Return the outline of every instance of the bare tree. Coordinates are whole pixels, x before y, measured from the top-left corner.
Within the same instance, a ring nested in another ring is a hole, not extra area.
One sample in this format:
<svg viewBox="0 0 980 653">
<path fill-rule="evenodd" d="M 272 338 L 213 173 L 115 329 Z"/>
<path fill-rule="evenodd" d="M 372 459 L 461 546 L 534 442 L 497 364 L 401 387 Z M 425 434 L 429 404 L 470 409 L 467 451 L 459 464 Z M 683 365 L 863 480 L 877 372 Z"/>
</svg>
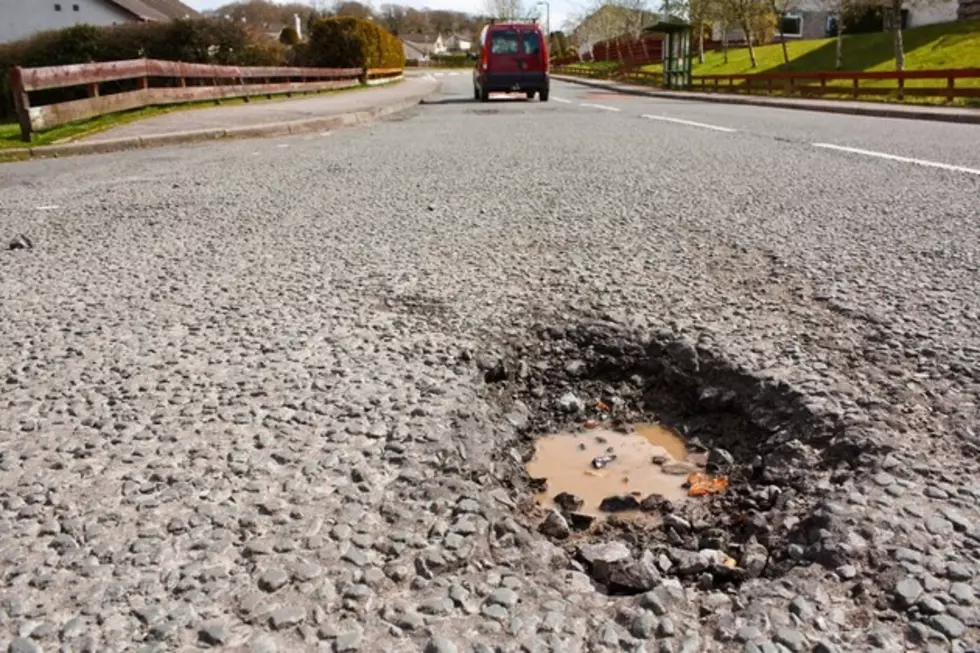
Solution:
<svg viewBox="0 0 980 653">
<path fill-rule="evenodd" d="M 784 64 L 789 65 L 788 47 L 783 29 L 783 23 L 792 0 L 767 0 L 768 8 L 777 18 L 778 22 L 777 24 L 780 38 Z"/>
<path fill-rule="evenodd" d="M 367 19 L 373 17 L 373 11 L 371 7 L 365 4 L 360 3 L 355 0 L 346 0 L 337 3 L 334 8 L 334 13 L 338 16 L 346 16 L 363 19 Z"/>
<path fill-rule="evenodd" d="M 718 3 L 717 0 L 691 0 L 688 7 L 689 21 L 697 32 L 698 42 L 698 57 L 699 63 L 703 64 L 705 60 L 704 43 L 705 40 L 704 35 L 706 29 L 711 29 L 713 22 L 718 18 L 716 8 Z"/>
<path fill-rule="evenodd" d="M 380 22 L 386 29 L 394 34 L 402 33 L 406 31 L 406 11 L 405 7 L 395 4 L 382 4 L 380 7 L 379 18 Z"/>
<path fill-rule="evenodd" d="M 526 11 L 523 0 L 485 0 L 485 10 L 492 18 L 513 19 L 523 18 L 526 14 Z"/>
<path fill-rule="evenodd" d="M 758 68 L 758 63 L 755 51 L 756 36 L 761 34 L 763 27 L 772 16 L 771 12 L 768 6 L 768 0 L 722 0 L 726 6 L 726 12 L 730 14 L 730 18 L 741 28 L 746 40 L 752 68 Z"/>
<path fill-rule="evenodd" d="M 834 22 L 835 28 L 833 36 L 835 36 L 835 69 L 840 71 L 843 67 L 843 36 L 845 20 L 845 16 L 851 12 L 857 5 L 858 0 L 826 0 L 827 3 L 825 7 Z"/>
<path fill-rule="evenodd" d="M 890 13 L 889 17 L 893 34 L 893 40 L 895 67 L 897 71 L 904 71 L 905 61 L 902 26 L 902 13 L 905 3 L 903 0 L 890 0 L 890 7 L 886 8 L 886 15 Z"/>
</svg>

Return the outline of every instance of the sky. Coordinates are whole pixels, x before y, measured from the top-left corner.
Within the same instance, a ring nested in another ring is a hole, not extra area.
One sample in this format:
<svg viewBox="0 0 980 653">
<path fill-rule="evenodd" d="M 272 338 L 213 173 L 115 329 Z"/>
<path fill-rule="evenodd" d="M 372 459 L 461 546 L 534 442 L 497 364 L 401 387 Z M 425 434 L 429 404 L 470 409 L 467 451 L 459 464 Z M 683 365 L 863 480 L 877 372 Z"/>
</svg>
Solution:
<svg viewBox="0 0 980 653">
<path fill-rule="evenodd" d="M 468 13 L 482 13 L 486 4 L 484 0 L 394 0 L 395 3 L 418 8 L 425 8 L 461 11 Z M 571 0 L 550 0 L 550 26 L 553 31 L 562 28 L 567 19 L 583 12 L 584 4 Z M 228 3 L 231 0 L 182 0 L 187 4 L 198 10 L 209 10 Z M 377 8 L 386 0 L 376 0 L 367 3 Z M 527 5 L 531 5 L 534 0 L 524 0 Z M 544 20 L 544 6 L 540 8 Z"/>
</svg>

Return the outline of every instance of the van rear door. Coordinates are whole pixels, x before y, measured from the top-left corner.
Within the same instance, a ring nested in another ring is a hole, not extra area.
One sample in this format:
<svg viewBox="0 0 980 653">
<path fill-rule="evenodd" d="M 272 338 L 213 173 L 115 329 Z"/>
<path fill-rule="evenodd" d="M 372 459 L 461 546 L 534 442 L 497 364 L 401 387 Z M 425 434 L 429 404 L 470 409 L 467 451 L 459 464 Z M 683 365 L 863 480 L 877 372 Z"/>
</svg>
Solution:
<svg viewBox="0 0 980 653">
<path fill-rule="evenodd" d="M 540 32 L 536 29 L 523 29 L 521 35 L 522 67 L 522 71 L 527 72 L 543 73 L 546 72 L 546 55 L 542 41 Z"/>
<path fill-rule="evenodd" d="M 521 37 L 517 28 L 505 27 L 495 29 L 491 28 L 488 38 L 489 63 L 488 70 L 496 74 L 503 73 L 517 73 L 521 71 L 520 54 Z"/>
</svg>

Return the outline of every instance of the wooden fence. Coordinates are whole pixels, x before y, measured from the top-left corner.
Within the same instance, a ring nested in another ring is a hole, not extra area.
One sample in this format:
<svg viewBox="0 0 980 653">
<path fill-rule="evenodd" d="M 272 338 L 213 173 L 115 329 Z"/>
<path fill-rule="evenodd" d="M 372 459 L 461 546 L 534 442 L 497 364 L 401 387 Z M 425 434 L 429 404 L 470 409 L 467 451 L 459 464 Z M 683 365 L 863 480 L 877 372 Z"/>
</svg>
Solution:
<svg viewBox="0 0 980 653">
<path fill-rule="evenodd" d="M 734 75 L 693 75 L 690 90 L 713 92 L 794 96 L 834 96 L 855 99 L 879 98 L 889 96 L 901 101 L 911 97 L 933 99 L 949 102 L 965 98 L 980 98 L 980 68 L 966 69 L 858 72 L 784 72 Z M 555 73 L 659 86 L 662 82 L 662 74 L 643 71 L 628 63 L 612 68 L 600 68 L 572 65 L 554 67 Z M 941 85 L 922 85 L 923 80 L 942 81 Z M 961 83 L 966 80 L 972 81 L 967 86 Z"/>
<path fill-rule="evenodd" d="M 13 68 L 9 75 L 23 140 L 29 142 L 33 133 L 71 122 L 143 107 L 225 99 L 300 93 L 346 88 L 397 77 L 404 72 L 400 69 L 249 67 L 227 66 L 141 59 L 123 61 L 34 68 Z"/>
<path fill-rule="evenodd" d="M 968 86 L 956 86 L 957 80 L 970 80 L 980 82 L 980 68 L 966 69 L 856 72 L 784 72 L 738 75 L 692 75 L 692 90 L 740 93 L 759 93 L 806 96 L 842 96 L 857 100 L 872 97 L 893 96 L 901 102 L 908 97 L 933 98 L 952 102 L 959 98 L 980 98 L 980 83 Z M 908 84 L 921 80 L 942 80 L 942 85 L 928 85 Z"/>
</svg>

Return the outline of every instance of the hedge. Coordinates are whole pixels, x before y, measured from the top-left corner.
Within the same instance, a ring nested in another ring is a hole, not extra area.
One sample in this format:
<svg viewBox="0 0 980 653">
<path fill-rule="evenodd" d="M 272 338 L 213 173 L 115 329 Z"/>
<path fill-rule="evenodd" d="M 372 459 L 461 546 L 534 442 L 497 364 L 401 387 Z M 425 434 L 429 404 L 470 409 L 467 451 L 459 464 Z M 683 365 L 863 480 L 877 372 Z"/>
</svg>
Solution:
<svg viewBox="0 0 980 653">
<path fill-rule="evenodd" d="M 351 17 L 336 17 L 316 20 L 312 25 L 308 45 L 304 52 L 305 64 L 318 67 L 361 68 L 394 68 L 403 69 L 405 65 L 404 47 L 400 39 L 373 22 Z"/>
<path fill-rule="evenodd" d="M 237 65 L 284 65 L 287 61 L 287 48 L 261 37 L 252 37 L 247 27 L 239 23 L 225 20 L 197 19 L 103 27 L 80 25 L 60 30 L 43 32 L 24 40 L 0 45 L 0 119 L 15 120 L 13 98 L 8 87 L 8 73 L 13 66 L 33 67 L 146 58 L 202 63 Z M 84 95 L 84 90 L 64 89 L 45 93 L 47 101 L 60 101 Z"/>
</svg>

